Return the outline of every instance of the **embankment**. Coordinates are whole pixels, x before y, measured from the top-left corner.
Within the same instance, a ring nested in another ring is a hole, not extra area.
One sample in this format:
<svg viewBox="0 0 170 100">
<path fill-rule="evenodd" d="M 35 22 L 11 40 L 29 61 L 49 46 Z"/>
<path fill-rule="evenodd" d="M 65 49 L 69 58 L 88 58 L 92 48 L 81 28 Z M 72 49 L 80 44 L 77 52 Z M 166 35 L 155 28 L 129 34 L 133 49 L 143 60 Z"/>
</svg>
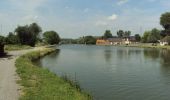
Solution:
<svg viewBox="0 0 170 100">
<path fill-rule="evenodd" d="M 46 48 L 41 49 L 43 50 L 35 51 L 31 52 L 24 55 L 18 58 L 16 61 L 17 72 L 21 79 L 17 82 L 22 86 L 22 91 L 21 93 L 20 100 L 89 100 L 93 99 L 87 94 L 80 89 L 76 88 L 76 85 L 75 88 L 72 84 L 65 80 L 52 73 L 47 69 L 44 69 L 41 67 L 34 65 L 32 61 L 33 61 L 42 57 L 46 55 L 55 51 L 54 49 Z"/>
</svg>

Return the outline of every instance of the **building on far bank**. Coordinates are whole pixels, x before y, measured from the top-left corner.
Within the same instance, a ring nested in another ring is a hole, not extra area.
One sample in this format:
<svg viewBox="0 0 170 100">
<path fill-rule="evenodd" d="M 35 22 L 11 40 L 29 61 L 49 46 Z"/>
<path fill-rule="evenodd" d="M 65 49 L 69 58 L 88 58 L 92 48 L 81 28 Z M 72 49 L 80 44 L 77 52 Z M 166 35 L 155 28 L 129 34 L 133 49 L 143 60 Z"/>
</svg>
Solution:
<svg viewBox="0 0 170 100">
<path fill-rule="evenodd" d="M 122 38 L 116 37 L 105 39 L 97 39 L 96 44 L 97 45 L 128 45 L 134 43 L 136 43 L 136 40 L 134 36 L 133 36 L 126 38 Z"/>
<path fill-rule="evenodd" d="M 160 44 L 161 46 L 165 46 L 169 44 L 168 41 L 169 38 L 170 40 L 170 36 L 166 36 L 166 37 L 160 40 Z"/>
<path fill-rule="evenodd" d="M 102 39 L 97 39 L 96 44 L 97 45 L 111 45 L 111 44 L 108 40 Z"/>
</svg>

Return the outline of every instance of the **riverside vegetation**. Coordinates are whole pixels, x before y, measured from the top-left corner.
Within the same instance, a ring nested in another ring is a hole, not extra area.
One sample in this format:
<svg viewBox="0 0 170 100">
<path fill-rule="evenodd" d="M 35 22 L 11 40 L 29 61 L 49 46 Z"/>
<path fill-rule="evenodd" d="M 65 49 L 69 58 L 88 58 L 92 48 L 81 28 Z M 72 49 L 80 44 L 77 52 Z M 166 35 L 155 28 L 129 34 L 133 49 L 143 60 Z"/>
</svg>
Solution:
<svg viewBox="0 0 170 100">
<path fill-rule="evenodd" d="M 67 78 L 64 78 L 64 79 L 59 77 L 52 73 L 47 69 L 44 69 L 38 66 L 34 65 L 32 61 L 33 61 L 42 57 L 50 53 L 55 51 L 54 49 L 46 48 L 43 49 L 43 50 L 31 52 L 24 55 L 18 58 L 16 61 L 17 72 L 21 79 L 17 82 L 22 86 L 23 86 L 21 95 L 20 100 L 92 100 L 92 97 L 86 93 L 81 90 L 77 85 L 75 85 L 70 81 L 68 81 Z M 65 79 L 67 80 L 63 80 Z"/>
</svg>

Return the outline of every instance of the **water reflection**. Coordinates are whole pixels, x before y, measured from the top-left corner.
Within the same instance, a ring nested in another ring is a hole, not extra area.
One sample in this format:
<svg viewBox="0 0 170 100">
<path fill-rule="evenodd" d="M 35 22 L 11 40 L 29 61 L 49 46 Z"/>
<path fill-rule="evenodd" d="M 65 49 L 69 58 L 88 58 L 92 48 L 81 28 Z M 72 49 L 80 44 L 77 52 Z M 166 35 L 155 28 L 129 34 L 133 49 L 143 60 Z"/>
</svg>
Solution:
<svg viewBox="0 0 170 100">
<path fill-rule="evenodd" d="M 112 57 L 112 51 L 110 50 L 104 50 L 104 55 L 106 62 L 110 63 L 112 60 L 111 61 Z"/>
<path fill-rule="evenodd" d="M 155 60 L 160 57 L 160 50 L 158 49 L 144 49 L 144 57 L 146 58 L 150 58 L 154 60 Z"/>
<path fill-rule="evenodd" d="M 147 60 L 147 58 L 154 60 L 157 60 L 158 59 L 160 66 L 160 72 L 163 77 L 159 78 L 161 79 L 162 83 L 164 81 L 165 82 L 169 84 L 170 84 L 169 81 L 170 83 L 170 77 L 169 79 L 170 73 L 170 50 L 164 49 L 158 50 L 160 49 L 145 49 L 144 52 L 144 56 Z M 162 81 L 162 78 L 164 80 Z"/>
<path fill-rule="evenodd" d="M 161 59 L 162 66 L 166 67 L 170 67 L 170 51 L 165 49 L 162 49 L 161 51 L 161 55 L 162 61 Z"/>
<path fill-rule="evenodd" d="M 60 53 L 60 49 L 56 49 L 56 51 L 48 56 L 49 58 L 53 59 L 54 57 L 54 59 L 58 58 L 58 57 Z"/>
<path fill-rule="evenodd" d="M 159 50 L 161 49 L 144 49 L 144 56 L 147 60 L 148 58 L 154 60 L 155 60 L 159 59 L 160 63 L 161 63 L 162 67 L 170 67 L 170 50 L 164 49 Z"/>
<path fill-rule="evenodd" d="M 115 51 L 117 52 L 117 57 L 120 59 L 128 58 L 127 59 L 134 56 L 134 55 L 137 56 L 141 54 L 142 53 L 142 49 L 132 48 L 130 48 L 126 47 L 128 48 L 122 47 L 124 48 L 119 48 Z"/>
</svg>

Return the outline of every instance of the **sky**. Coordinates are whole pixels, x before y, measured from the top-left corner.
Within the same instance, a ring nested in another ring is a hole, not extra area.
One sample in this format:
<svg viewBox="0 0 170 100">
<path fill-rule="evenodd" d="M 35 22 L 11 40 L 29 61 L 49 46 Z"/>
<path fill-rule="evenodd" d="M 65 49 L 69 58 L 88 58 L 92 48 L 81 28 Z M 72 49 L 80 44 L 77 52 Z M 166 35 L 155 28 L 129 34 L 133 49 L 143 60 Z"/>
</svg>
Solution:
<svg viewBox="0 0 170 100">
<path fill-rule="evenodd" d="M 17 26 L 22 25 L 30 24 L 34 22 L 38 23 L 42 28 L 43 32 L 53 30 L 57 32 L 62 38 L 76 38 L 87 35 L 100 36 L 104 34 L 105 30 L 111 30 L 113 35 L 116 35 L 116 32 L 121 29 L 124 30 L 129 30 L 134 34 L 140 34 L 142 35 L 144 31 L 150 30 L 153 28 L 163 29 L 162 28 L 159 23 L 160 18 L 161 14 L 165 13 L 170 11 L 170 0 L 1 0 L 0 5 L 0 35 L 6 35 L 10 32 L 13 32 Z"/>
</svg>

